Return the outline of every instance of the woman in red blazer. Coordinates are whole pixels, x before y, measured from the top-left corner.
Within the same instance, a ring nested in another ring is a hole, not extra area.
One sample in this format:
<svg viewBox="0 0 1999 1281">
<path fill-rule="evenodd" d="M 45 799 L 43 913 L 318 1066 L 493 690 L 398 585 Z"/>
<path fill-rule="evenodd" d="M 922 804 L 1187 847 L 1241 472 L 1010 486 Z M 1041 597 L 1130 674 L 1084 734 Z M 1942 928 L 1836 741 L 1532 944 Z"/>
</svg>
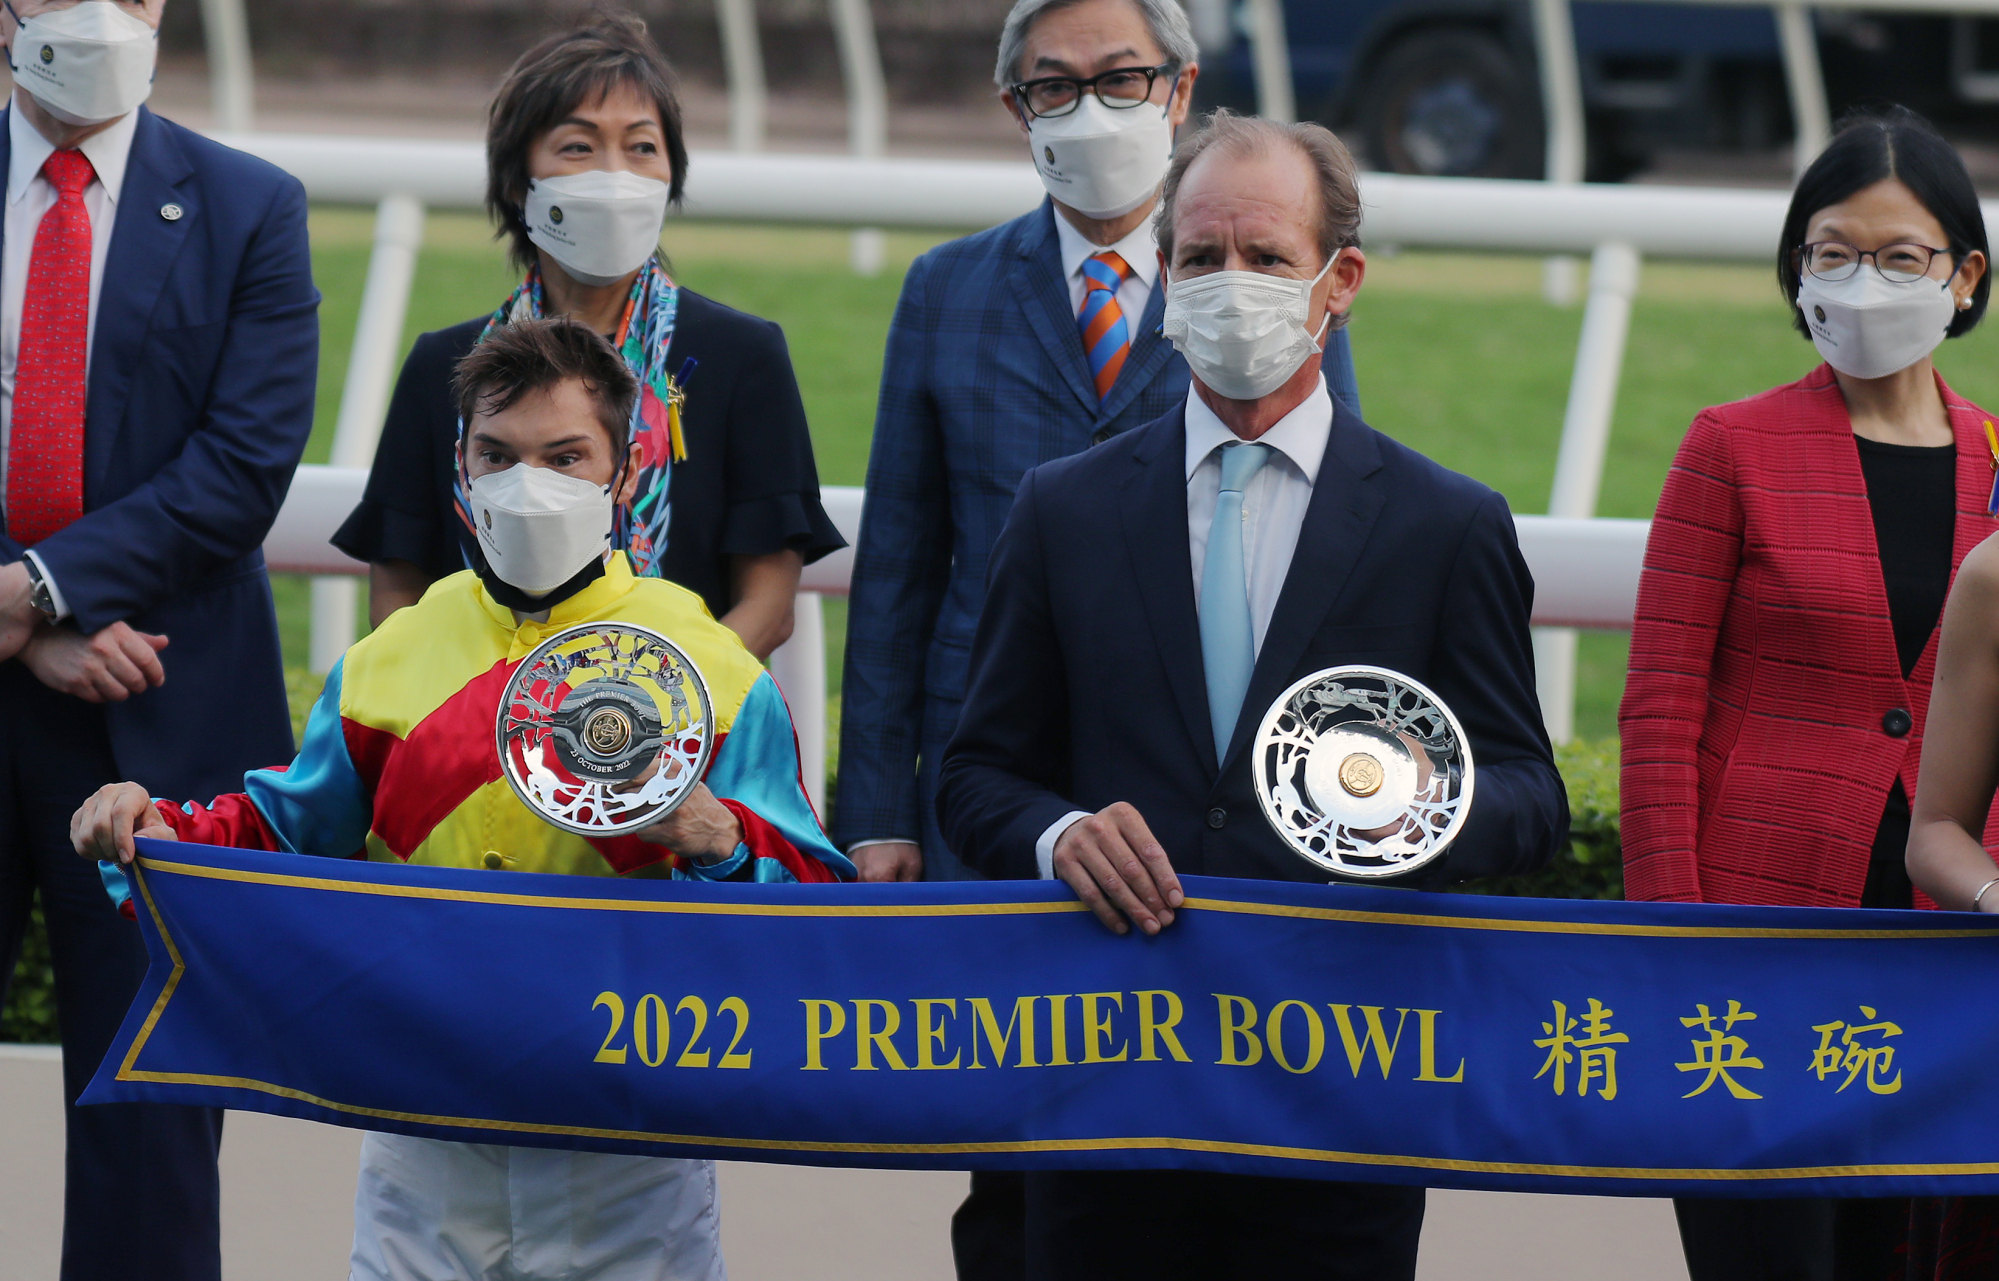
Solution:
<svg viewBox="0 0 1999 1281">
<path fill-rule="evenodd" d="M 1697 415 L 1666 480 L 1647 547 L 1621 714 L 1623 846 L 1628 899 L 1751 904 L 1910 907 L 1913 895 L 1903 864 L 1943 602 L 1959 561 L 1998 526 L 1986 510 L 1995 472 L 1983 411 L 1951 392 L 1930 362 L 1933 348 L 1977 324 L 1989 295 L 1987 238 L 1976 195 L 1960 158 L 1921 118 L 1901 109 L 1848 124 L 1801 178 L 1783 228 L 1777 269 L 1797 324 L 1827 361 L 1798 382 Z M 1893 1256 L 1906 1234 L 1909 1202 L 1681 1201 L 1676 1203 L 1692 1278 L 1825 1277 L 1899 1276 Z"/>
</svg>

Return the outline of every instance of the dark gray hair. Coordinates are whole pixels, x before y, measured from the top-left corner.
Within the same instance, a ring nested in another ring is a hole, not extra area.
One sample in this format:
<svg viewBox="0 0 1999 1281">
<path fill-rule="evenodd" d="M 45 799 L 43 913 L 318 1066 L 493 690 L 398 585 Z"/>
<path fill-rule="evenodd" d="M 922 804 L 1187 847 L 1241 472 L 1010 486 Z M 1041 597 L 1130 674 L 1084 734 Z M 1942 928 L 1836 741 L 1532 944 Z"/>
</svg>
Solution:
<svg viewBox="0 0 1999 1281">
<path fill-rule="evenodd" d="M 995 83 L 1002 89 L 1008 88 L 1020 78 L 1019 66 L 1031 25 L 1043 15 L 1073 6 L 1083 0 L 1016 0 L 1003 24 L 995 72 Z M 1152 38 L 1167 58 L 1184 67 L 1198 62 L 1199 49 L 1191 30 L 1187 15 L 1178 0 L 1129 0 L 1144 18 Z"/>
<path fill-rule="evenodd" d="M 1346 145 L 1328 129 L 1310 122 L 1285 124 L 1258 117 L 1242 116 L 1223 108 L 1209 115 L 1198 131 L 1179 145 L 1165 176 L 1155 224 L 1157 243 L 1170 266 L 1173 259 L 1174 231 L 1173 223 L 1179 190 L 1186 173 L 1200 156 L 1219 148 L 1240 155 L 1261 152 L 1280 144 L 1301 153 L 1313 168 L 1319 195 L 1318 236 L 1322 256 L 1328 260 L 1337 249 L 1359 245 L 1361 217 L 1356 165 Z"/>
</svg>

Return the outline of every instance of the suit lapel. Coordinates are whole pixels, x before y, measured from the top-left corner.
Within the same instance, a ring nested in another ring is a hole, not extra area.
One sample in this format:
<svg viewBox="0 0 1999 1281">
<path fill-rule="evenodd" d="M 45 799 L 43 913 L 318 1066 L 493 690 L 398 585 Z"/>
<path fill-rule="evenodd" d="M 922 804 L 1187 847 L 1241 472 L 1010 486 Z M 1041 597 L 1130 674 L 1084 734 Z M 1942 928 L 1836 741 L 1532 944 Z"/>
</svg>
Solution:
<svg viewBox="0 0 1999 1281">
<path fill-rule="evenodd" d="M 1214 753 L 1191 568 L 1184 465 L 1185 429 L 1183 408 L 1175 412 L 1171 431 L 1153 433 L 1153 438 L 1134 459 L 1133 470 L 1125 482 L 1119 505 L 1127 546 L 1148 623 L 1184 724 L 1205 766 L 1214 767 Z"/>
<path fill-rule="evenodd" d="M 102 492 L 132 389 L 132 382 L 157 303 L 190 230 L 206 213 L 194 198 L 189 180 L 194 173 L 179 145 L 162 122 L 147 109 L 142 108 L 116 210 L 97 311 L 86 400 L 86 495 Z M 168 204 L 178 205 L 182 216 L 169 220 L 161 211 Z"/>
<path fill-rule="evenodd" d="M 1109 395 L 1101 405 L 1101 417 L 1107 421 L 1115 419 L 1141 391 L 1151 386 L 1157 374 L 1174 355 L 1174 348 L 1161 335 L 1165 291 L 1159 282 L 1155 282 L 1142 317 L 1134 324 L 1128 319 L 1130 344 L 1126 361 Z"/>
<path fill-rule="evenodd" d="M 1299 661 L 1349 577 L 1384 502 L 1383 490 L 1370 479 L 1383 466 L 1377 442 L 1362 422 L 1334 398 L 1334 421 L 1293 556 L 1252 674 L 1241 714 L 1222 768 L 1226 770 L 1254 734 L 1264 712 L 1289 683 Z"/>
<path fill-rule="evenodd" d="M 0 108 L 0 201 L 4 201 L 6 193 L 5 188 L 11 164 L 11 107 Z M 0 248 L 4 248 L 4 210 L 0 210 Z"/>
<path fill-rule="evenodd" d="M 1057 216 L 1050 201 L 1044 200 L 1038 217 L 1030 219 L 1017 240 L 1010 268 L 1013 294 L 1025 312 L 1028 324 L 1067 386 L 1094 418 L 1100 406 L 1082 345 L 1076 312 L 1072 312 L 1053 219 Z"/>
</svg>

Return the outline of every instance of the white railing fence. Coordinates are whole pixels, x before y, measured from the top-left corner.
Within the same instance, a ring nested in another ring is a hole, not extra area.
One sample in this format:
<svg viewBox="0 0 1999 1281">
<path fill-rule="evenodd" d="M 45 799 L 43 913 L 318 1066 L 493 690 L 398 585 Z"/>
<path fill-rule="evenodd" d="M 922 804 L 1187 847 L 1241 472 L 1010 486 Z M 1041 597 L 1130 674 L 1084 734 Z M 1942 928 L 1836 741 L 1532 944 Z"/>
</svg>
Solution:
<svg viewBox="0 0 1999 1281">
<path fill-rule="evenodd" d="M 1591 256 L 1593 268 L 1564 422 L 1551 514 L 1570 520 L 1592 516 L 1611 424 L 1630 312 L 1643 257 L 1770 262 L 1788 198 L 1784 192 L 1424 178 L 1368 173 L 1361 182 L 1369 244 Z M 224 138 L 299 175 L 314 200 L 378 205 L 378 235 L 353 347 L 360 362 L 349 378 L 340 411 L 336 462 L 358 467 L 370 457 L 386 405 L 424 207 L 478 208 L 485 168 L 478 144 L 247 133 Z M 1039 181 L 1026 163 L 910 160 L 706 152 L 692 159 L 686 218 L 850 227 L 981 228 L 1017 215 L 1042 199 Z M 1545 712 L 1558 739 L 1572 731 L 1573 640 L 1552 636 L 1540 642 Z M 353 610 L 330 606 L 315 615 L 314 655 L 327 663 L 352 640 Z M 816 603 L 804 601 L 798 631 L 778 665 L 805 663 L 823 682 Z M 806 735 L 822 713 L 816 698 L 806 706 L 803 670 L 793 665 L 789 687 Z M 1584 610 L 1592 626 L 1628 626 L 1629 612 Z M 1538 574 L 1544 599 L 1565 589 L 1553 564 Z M 1553 625 L 1562 612 L 1543 610 L 1538 621 Z M 1985 215 L 1999 221 L 1999 201 Z"/>
<path fill-rule="evenodd" d="M 1784 207 L 1783 193 L 1584 186 L 1585 116 L 1570 5 L 1591 0 L 1531 0 L 1546 129 L 1548 184 L 1368 175 L 1364 184 L 1368 234 L 1375 244 L 1550 253 L 1549 289 L 1566 295 L 1577 254 L 1592 254 L 1591 279 L 1549 514 L 1569 520 L 1593 515 L 1641 255 L 1768 261 Z M 885 159 L 888 98 L 868 0 L 828 0 L 847 94 L 851 157 L 762 156 L 768 96 L 753 0 L 716 0 L 730 100 L 732 153 L 708 153 L 695 158 L 687 217 L 847 226 L 853 229 L 853 266 L 869 273 L 881 267 L 884 227 L 975 229 L 1015 216 L 1042 198 L 1027 165 Z M 390 389 L 426 206 L 478 208 L 483 187 L 483 154 L 475 144 L 247 133 L 253 118 L 252 58 L 243 0 L 202 0 L 216 119 L 225 139 L 297 173 L 314 200 L 378 205 L 377 233 L 336 434 L 334 465 L 359 466 L 371 455 Z M 1999 15 L 1999 0 L 1777 0 L 1771 3 L 1796 126 L 1799 169 L 1822 148 L 1829 132 L 1829 113 L 1811 17 L 1814 8 Z M 1263 115 L 1295 119 L 1296 101 L 1281 0 L 1248 0 L 1241 11 Z M 1536 636 L 1545 718 L 1558 741 L 1572 736 L 1575 632 L 1544 628 Z M 352 641 L 357 589 L 350 578 L 328 574 L 314 586 L 312 662 L 322 669 Z M 1205 47 L 1227 42 L 1228 0 L 1187 0 Z M 786 654 L 817 647 L 824 633 L 819 604 L 807 596 Z M 823 669 L 808 680 L 801 667 L 790 682 L 796 703 L 823 686 Z M 1727 3 L 1731 0 L 1654 0 L 1682 4 Z"/>
<path fill-rule="evenodd" d="M 1630 626 L 1648 521 L 1523 516 L 1515 518 L 1522 548 L 1537 582 L 1534 623 L 1550 626 L 1616 629 Z M 803 773 L 815 802 L 822 805 L 828 745 L 827 684 L 823 597 L 847 595 L 864 502 L 863 489 L 828 486 L 821 495 L 827 511 L 850 545 L 804 570 L 793 637 L 771 658 L 771 671 L 786 695 L 797 728 Z M 367 568 L 334 549 L 328 540 L 359 499 L 368 473 L 364 466 L 302 466 L 264 548 L 272 571 L 341 576 L 349 584 Z"/>
</svg>

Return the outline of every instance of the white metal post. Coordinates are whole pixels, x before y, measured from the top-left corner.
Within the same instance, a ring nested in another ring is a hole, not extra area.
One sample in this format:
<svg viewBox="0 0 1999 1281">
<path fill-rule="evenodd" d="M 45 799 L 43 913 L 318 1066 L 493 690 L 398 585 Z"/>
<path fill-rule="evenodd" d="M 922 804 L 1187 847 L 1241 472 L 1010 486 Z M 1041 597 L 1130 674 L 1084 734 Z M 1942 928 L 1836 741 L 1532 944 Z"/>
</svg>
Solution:
<svg viewBox="0 0 1999 1281">
<path fill-rule="evenodd" d="M 1553 184 L 1579 184 L 1584 180 L 1586 156 L 1585 116 L 1580 83 L 1580 71 L 1569 0 L 1533 0 L 1532 12 L 1546 134 L 1546 179 Z M 1574 257 L 1556 256 L 1544 262 L 1544 295 L 1551 304 L 1566 306 L 1575 300 L 1580 265 Z"/>
<path fill-rule="evenodd" d="M 847 92 L 851 152 L 861 159 L 879 159 L 887 153 L 887 96 L 883 70 L 868 0 L 832 0 L 832 15 Z M 854 271 L 871 277 L 881 271 L 885 256 L 885 237 L 881 228 L 863 227 L 851 233 L 851 260 Z"/>
<path fill-rule="evenodd" d="M 1629 244 L 1613 242 L 1598 246 L 1591 260 L 1590 286 L 1555 470 L 1549 516 L 1586 519 L 1595 515 L 1640 266 L 1639 254 Z M 1549 737 L 1559 743 L 1573 740 L 1577 631 L 1565 628 L 1538 628 L 1535 632 L 1537 683 Z"/>
<path fill-rule="evenodd" d="M 1796 0 L 1785 0 L 1773 6 L 1795 128 L 1794 172 L 1801 173 L 1824 148 L 1830 138 L 1830 111 L 1810 11 Z"/>
<path fill-rule="evenodd" d="M 401 337 L 417 259 L 423 236 L 424 208 L 415 198 L 405 195 L 389 195 L 378 206 L 373 247 L 334 433 L 331 463 L 339 467 L 364 468 L 371 466 L 401 352 Z M 354 640 L 359 593 L 354 577 L 320 577 L 312 582 L 310 664 L 315 673 L 326 673 Z"/>
<path fill-rule="evenodd" d="M 795 599 L 793 635 L 770 656 L 769 669 L 789 705 L 798 746 L 801 774 L 811 801 L 824 816 L 828 734 L 825 629 L 822 596 L 818 592 L 800 591 Z"/>
<path fill-rule="evenodd" d="M 766 137 L 767 91 L 754 0 L 716 0 L 730 111 L 730 146 L 737 151 L 760 151 Z"/>
<path fill-rule="evenodd" d="M 227 132 L 248 132 L 253 126 L 253 81 L 251 48 L 243 0 L 202 0 L 203 27 L 210 74 L 215 129 Z"/>
<path fill-rule="evenodd" d="M 1287 34 L 1281 0 L 1248 0 L 1246 7 L 1249 38 L 1257 88 L 1258 114 L 1268 119 L 1289 123 L 1298 119 Z"/>
</svg>

